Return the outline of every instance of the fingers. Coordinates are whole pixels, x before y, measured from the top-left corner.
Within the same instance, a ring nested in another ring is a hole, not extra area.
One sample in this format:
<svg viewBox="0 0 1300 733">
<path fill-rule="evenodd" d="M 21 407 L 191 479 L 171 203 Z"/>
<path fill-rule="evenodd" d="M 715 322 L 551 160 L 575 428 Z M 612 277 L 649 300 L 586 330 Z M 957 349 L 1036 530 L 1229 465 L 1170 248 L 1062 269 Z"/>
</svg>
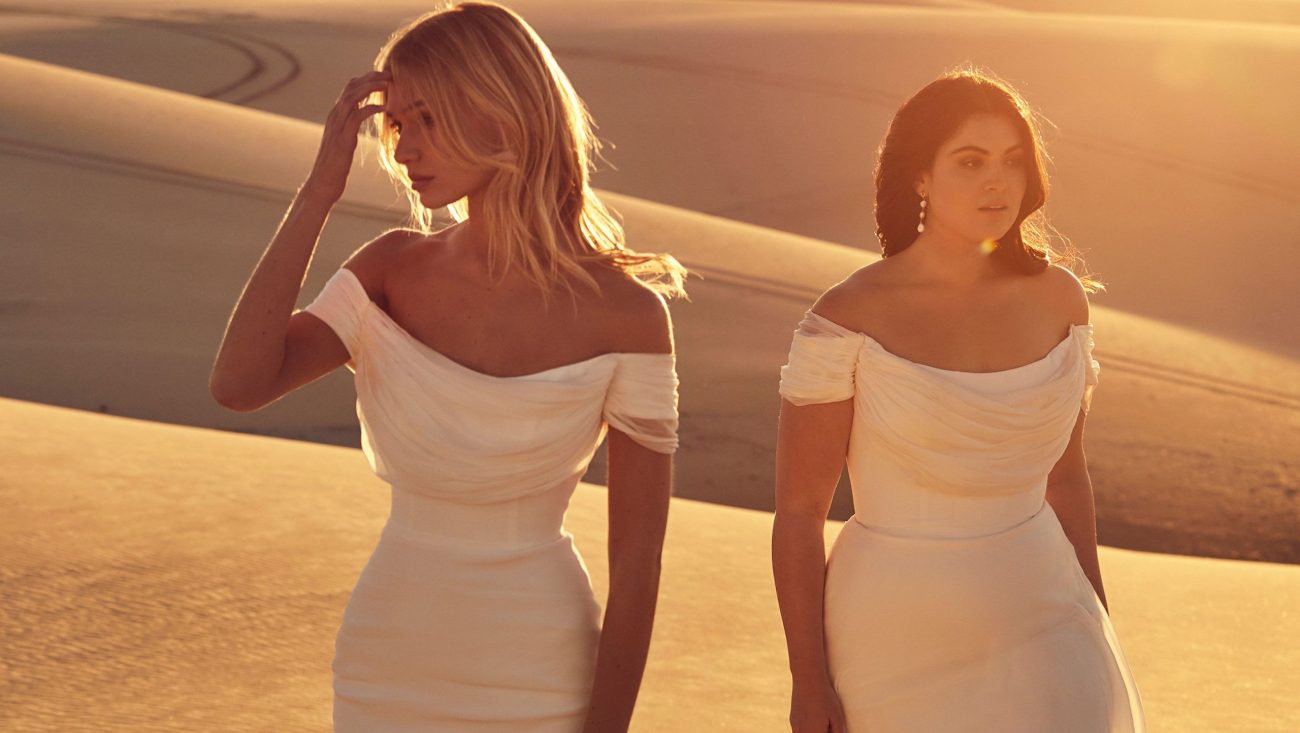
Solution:
<svg viewBox="0 0 1300 733">
<path fill-rule="evenodd" d="M 391 72 L 374 71 L 350 79 L 330 111 L 326 121 L 327 137 L 330 129 L 355 135 L 364 120 L 383 110 L 382 106 L 368 103 L 372 94 L 386 90 L 392 79 Z"/>
<path fill-rule="evenodd" d="M 790 724 L 792 733 L 848 733 L 848 727 L 842 715 L 837 715 L 832 712 L 799 719 L 791 719 Z"/>
<path fill-rule="evenodd" d="M 367 73 L 353 78 L 349 80 L 345 88 L 360 85 L 364 85 L 379 82 L 387 83 L 392 81 L 392 73 L 384 71 L 372 71 Z"/>
<path fill-rule="evenodd" d="M 351 112 L 348 119 L 349 127 L 359 132 L 362 123 L 368 118 L 385 110 L 383 105 L 372 104 L 359 107 Z"/>
<path fill-rule="evenodd" d="M 390 72 L 374 71 L 351 79 L 346 85 L 338 100 L 337 105 L 355 107 L 361 103 L 364 99 L 375 92 L 386 90 L 387 86 L 392 82 L 392 76 Z"/>
<path fill-rule="evenodd" d="M 387 72 L 372 72 L 363 76 L 352 78 L 345 87 L 345 92 L 353 95 L 366 94 L 385 88 L 392 80 L 391 74 Z"/>
</svg>

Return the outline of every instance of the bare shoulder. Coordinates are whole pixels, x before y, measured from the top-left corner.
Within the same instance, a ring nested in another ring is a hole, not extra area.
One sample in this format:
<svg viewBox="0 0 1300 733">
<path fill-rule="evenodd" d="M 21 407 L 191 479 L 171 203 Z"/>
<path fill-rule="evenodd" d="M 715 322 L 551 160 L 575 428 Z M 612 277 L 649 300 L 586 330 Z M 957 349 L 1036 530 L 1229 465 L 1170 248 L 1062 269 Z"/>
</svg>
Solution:
<svg viewBox="0 0 1300 733">
<path fill-rule="evenodd" d="M 630 353 L 672 353 L 674 349 L 671 319 L 666 301 L 661 295 L 639 279 L 622 272 L 603 269 L 599 272 L 593 272 L 601 289 L 599 305 L 600 318 L 612 344 L 611 351 Z"/>
<path fill-rule="evenodd" d="M 1085 324 L 1089 322 L 1089 303 L 1086 290 L 1077 276 L 1068 268 L 1058 265 L 1049 265 L 1042 273 L 1034 277 L 1042 298 L 1046 305 L 1073 324 Z"/>
<path fill-rule="evenodd" d="M 895 281 L 895 265 L 891 260 L 883 259 L 861 268 L 823 293 L 811 309 L 816 314 L 853 330 L 865 332 L 871 330 L 866 320 L 869 314 L 874 311 L 879 300 Z"/>
<path fill-rule="evenodd" d="M 372 300 L 379 302 L 383 301 L 385 275 L 393 265 L 413 244 L 427 239 L 429 235 L 410 229 L 399 228 L 390 230 L 361 246 L 342 265 L 351 271 L 361 283 Z"/>
</svg>

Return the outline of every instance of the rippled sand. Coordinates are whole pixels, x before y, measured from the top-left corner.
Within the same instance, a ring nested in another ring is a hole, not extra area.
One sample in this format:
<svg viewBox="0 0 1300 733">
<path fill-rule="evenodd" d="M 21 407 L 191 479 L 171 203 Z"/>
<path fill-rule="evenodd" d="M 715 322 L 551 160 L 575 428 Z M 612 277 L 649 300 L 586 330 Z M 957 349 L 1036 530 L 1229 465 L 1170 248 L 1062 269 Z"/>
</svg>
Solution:
<svg viewBox="0 0 1300 733">
<path fill-rule="evenodd" d="M 0 399 L 0 506 L 0 661 L 0 730 L 28 733 L 83 731 L 318 731 L 328 727 L 332 639 L 348 592 L 375 541 L 387 511 L 387 493 L 357 450 L 154 423 Z M 1293 692 L 1300 684 L 1300 649 L 1286 641 L 1300 636 L 1300 567 L 1178 557 L 1102 548 L 1101 558 L 1115 623 L 1144 698 L 1153 730 L 1293 731 L 1300 722 Z M 769 514 L 676 499 L 671 512 L 660 613 L 634 731 L 673 733 L 685 731 L 783 731 L 788 691 L 780 623 L 768 565 Z M 567 523 L 587 561 L 600 598 L 606 582 L 603 488 L 585 484 L 578 492 Z"/>
</svg>

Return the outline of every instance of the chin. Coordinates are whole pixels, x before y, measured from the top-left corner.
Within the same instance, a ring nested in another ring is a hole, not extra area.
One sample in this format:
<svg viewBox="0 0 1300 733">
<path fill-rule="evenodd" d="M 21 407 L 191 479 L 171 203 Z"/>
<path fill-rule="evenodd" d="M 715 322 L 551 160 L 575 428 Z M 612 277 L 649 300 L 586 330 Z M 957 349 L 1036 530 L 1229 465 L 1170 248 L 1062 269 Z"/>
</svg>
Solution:
<svg viewBox="0 0 1300 733">
<path fill-rule="evenodd" d="M 1015 227 L 1007 227 L 1007 228 L 992 232 L 987 233 L 978 239 L 979 242 L 983 242 L 988 240 L 992 240 L 999 243 L 1013 233 Z"/>
<path fill-rule="evenodd" d="M 447 199 L 445 196 L 431 195 L 427 192 L 419 194 L 419 198 L 421 205 L 428 209 L 433 210 L 444 208 L 454 203 L 460 199 Z"/>
<path fill-rule="evenodd" d="M 964 239 L 971 244 L 978 245 L 989 240 L 997 242 L 1001 242 L 1002 238 L 1007 235 L 1005 231 L 1000 233 L 989 231 L 972 230 L 963 236 Z"/>
</svg>

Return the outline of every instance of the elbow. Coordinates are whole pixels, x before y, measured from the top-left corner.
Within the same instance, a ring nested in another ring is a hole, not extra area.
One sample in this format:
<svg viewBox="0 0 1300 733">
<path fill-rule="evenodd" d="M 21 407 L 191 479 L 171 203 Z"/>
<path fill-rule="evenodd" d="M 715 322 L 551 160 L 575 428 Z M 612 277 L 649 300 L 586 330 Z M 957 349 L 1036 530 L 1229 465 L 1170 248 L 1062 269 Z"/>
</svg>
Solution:
<svg viewBox="0 0 1300 733">
<path fill-rule="evenodd" d="M 774 514 L 771 536 L 771 550 L 774 559 L 801 552 L 806 548 L 825 546 L 826 517 L 812 512 L 779 511 Z"/>
<path fill-rule="evenodd" d="M 652 566 L 646 566 L 635 572 L 629 567 L 626 572 L 618 573 L 611 573 L 608 591 L 608 599 L 618 599 L 638 605 L 649 603 L 653 608 L 654 599 L 658 597 L 661 581 L 660 566 L 656 563 Z"/>
<path fill-rule="evenodd" d="M 1045 491 L 1045 499 L 1050 503 L 1076 501 L 1086 499 L 1090 501 L 1092 496 L 1091 480 L 1085 471 L 1068 475 L 1049 477 Z"/>
<path fill-rule="evenodd" d="M 611 558 L 610 573 L 611 586 L 643 585 L 647 587 L 657 587 L 662 569 L 662 545 L 658 547 L 639 548 L 635 551 L 620 553 Z"/>
<path fill-rule="evenodd" d="M 209 382 L 209 391 L 214 400 L 222 407 L 236 412 L 247 413 L 255 411 L 265 404 L 255 399 L 245 390 L 234 384 L 230 380 L 222 379 L 214 372 Z"/>
<path fill-rule="evenodd" d="M 773 515 L 773 525 L 774 531 L 806 531 L 811 530 L 819 533 L 823 530 L 828 518 L 829 510 L 829 501 L 825 507 L 791 503 L 778 500 Z"/>
</svg>

